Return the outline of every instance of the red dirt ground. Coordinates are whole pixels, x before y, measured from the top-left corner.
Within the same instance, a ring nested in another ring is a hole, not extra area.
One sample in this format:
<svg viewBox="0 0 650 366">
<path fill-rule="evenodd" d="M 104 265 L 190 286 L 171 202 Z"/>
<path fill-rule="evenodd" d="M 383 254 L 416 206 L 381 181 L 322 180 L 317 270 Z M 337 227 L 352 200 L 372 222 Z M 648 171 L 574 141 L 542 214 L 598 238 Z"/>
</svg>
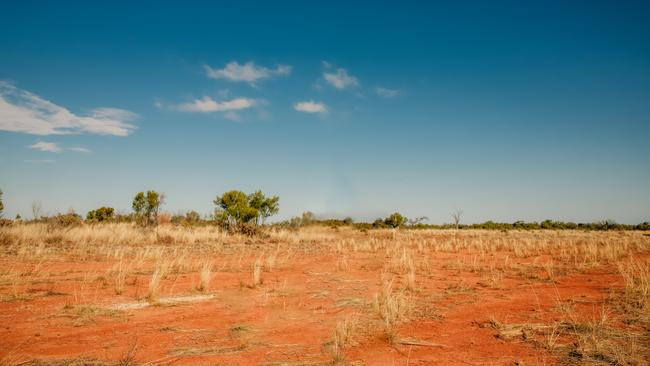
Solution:
<svg viewBox="0 0 650 366">
<path fill-rule="evenodd" d="M 474 272 L 467 265 L 473 256 L 469 253 L 429 253 L 431 266 L 427 271 L 418 268 L 414 297 L 417 310 L 396 329 L 397 339 L 417 339 L 434 345 L 406 345 L 389 341 L 381 330 L 381 321 L 372 315 L 371 301 L 381 287 L 381 271 L 386 260 L 381 253 L 348 252 L 346 268 L 338 269 L 341 254 L 314 251 L 295 255 L 269 272 L 263 272 L 263 285 L 252 287 L 250 265 L 238 270 L 217 265 L 208 293 L 215 297 L 199 301 L 115 311 L 109 310 L 114 304 L 144 301 L 151 273 L 128 274 L 124 294 L 116 295 L 111 281 L 104 276 L 115 263 L 107 260 L 81 261 L 68 259 L 34 262 L 3 258 L 0 264 L 8 273 L 21 274 L 15 284 L 1 283 L 0 294 L 8 296 L 0 304 L 0 358 L 6 363 L 34 360 L 89 360 L 116 362 L 133 356 L 135 363 L 213 365 L 262 364 L 289 365 L 327 363 L 333 359 L 331 342 L 337 321 L 350 316 L 367 319 L 366 329 L 358 331 L 354 342 L 344 348 L 345 362 L 367 365 L 554 365 L 560 357 L 537 344 L 522 339 L 502 340 L 488 323 L 493 319 L 502 323 L 548 323 L 559 318 L 558 303 L 571 302 L 575 313 L 584 318 L 597 317 L 610 291 L 624 285 L 612 264 L 556 276 L 555 282 L 513 270 L 507 271 L 497 285 L 489 285 L 488 263 L 501 261 L 508 253 L 492 253 L 482 262 L 485 270 Z M 169 274 L 162 282 L 161 297 L 199 294 L 195 289 L 200 274 L 193 272 Z M 403 283 L 405 275 L 392 272 L 397 285 Z M 466 268 L 454 268 L 460 257 Z M 255 256 L 248 256 L 242 262 L 251 264 Z M 518 261 L 532 263 L 533 257 Z"/>
</svg>

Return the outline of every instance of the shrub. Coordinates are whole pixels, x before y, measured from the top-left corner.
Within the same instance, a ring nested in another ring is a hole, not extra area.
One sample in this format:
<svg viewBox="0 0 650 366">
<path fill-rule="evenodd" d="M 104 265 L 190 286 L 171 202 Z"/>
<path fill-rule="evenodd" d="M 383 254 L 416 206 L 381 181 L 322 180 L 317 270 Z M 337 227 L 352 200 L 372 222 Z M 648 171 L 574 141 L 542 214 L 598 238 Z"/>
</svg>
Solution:
<svg viewBox="0 0 650 366">
<path fill-rule="evenodd" d="M 201 220 L 200 214 L 198 212 L 194 211 L 190 211 L 188 212 L 187 212 L 184 218 L 184 221 L 190 224 L 196 224 L 200 222 Z"/>
<path fill-rule="evenodd" d="M 82 217 L 74 212 L 63 214 L 58 214 L 54 216 L 45 219 L 46 223 L 49 225 L 57 227 L 69 227 L 78 226 L 82 224 Z"/>
<path fill-rule="evenodd" d="M 97 222 L 106 222 L 111 221 L 114 217 L 114 208 L 110 207 L 101 207 L 97 209 L 89 211 L 86 216 L 86 221 Z"/>
<path fill-rule="evenodd" d="M 399 227 L 406 223 L 407 219 L 407 218 L 403 216 L 399 213 L 395 212 L 384 220 L 384 223 L 388 226 L 395 228 Z"/>
</svg>

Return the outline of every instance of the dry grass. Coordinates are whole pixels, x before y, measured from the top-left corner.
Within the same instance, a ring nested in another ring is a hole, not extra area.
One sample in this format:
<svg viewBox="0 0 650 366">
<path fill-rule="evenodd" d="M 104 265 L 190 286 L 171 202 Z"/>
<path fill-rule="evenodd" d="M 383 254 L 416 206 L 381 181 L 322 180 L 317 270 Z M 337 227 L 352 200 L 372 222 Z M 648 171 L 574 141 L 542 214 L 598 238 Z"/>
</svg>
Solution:
<svg viewBox="0 0 650 366">
<path fill-rule="evenodd" d="M 299 323 L 309 319 L 318 324 L 336 324 L 333 330 L 327 325 L 323 336 L 330 339 L 335 362 L 346 362 L 346 352 L 355 347 L 364 347 L 362 333 L 370 332 L 391 347 L 441 347 L 437 343 L 416 338 L 423 335 L 404 332 L 409 322 L 424 319 L 445 321 L 434 312 L 481 301 L 481 296 L 498 296 L 507 300 L 513 285 L 541 288 L 548 294 L 568 276 L 593 273 L 620 274 L 608 298 L 595 304 L 609 308 L 596 319 L 585 319 L 570 298 L 553 297 L 555 306 L 542 307 L 543 300 L 536 300 L 534 313 L 529 323 L 494 324 L 503 340 L 525 339 L 544 351 L 582 364 L 641 364 L 648 351 L 648 336 L 642 331 L 650 328 L 650 267 L 646 259 L 650 250 L 650 237 L 630 232 L 532 231 L 378 230 L 363 232 L 347 228 L 308 227 L 298 230 L 270 230 L 263 239 L 230 234 L 213 227 L 188 227 L 165 225 L 150 230 L 126 224 L 83 225 L 70 228 L 56 228 L 41 224 L 21 224 L 0 228 L 0 259 L 12 266 L 0 272 L 0 298 L 11 306 L 30 306 L 33 300 L 59 292 L 71 293 L 64 300 L 72 304 L 62 312 L 81 326 L 91 323 L 96 317 L 109 316 L 98 303 L 147 300 L 160 306 L 166 296 L 186 295 L 188 291 L 223 291 L 223 302 L 228 309 L 269 312 L 268 324 Z M 249 352 L 248 341 L 235 344 L 206 344 L 177 347 L 172 354 L 181 356 L 233 354 Z M 228 281 L 241 283 L 239 290 L 226 288 Z M 230 330 L 230 340 L 249 339 Z M 67 265 L 79 272 L 64 273 Z M 245 291 L 263 285 L 261 290 Z M 212 281 L 216 272 L 220 281 Z M 111 302 L 112 294 L 120 296 Z"/>
<path fill-rule="evenodd" d="M 197 290 L 204 292 L 209 289 L 212 278 L 212 271 L 213 265 L 211 261 L 207 261 L 202 264 L 200 272 L 200 281 L 198 287 L 197 285 Z"/>
<path fill-rule="evenodd" d="M 394 281 L 391 279 L 384 282 L 380 293 L 376 294 L 374 299 L 373 306 L 377 313 L 383 321 L 384 327 L 384 332 L 389 342 L 393 343 L 396 338 L 395 328 L 402 322 L 406 321 L 413 307 L 412 298 L 402 291 L 395 291 L 393 287 Z"/>
<path fill-rule="evenodd" d="M 354 316 L 348 316 L 343 319 L 338 321 L 333 333 L 333 347 L 334 361 L 337 363 L 343 362 L 345 358 L 344 350 L 348 347 L 354 345 L 356 342 L 356 338 L 358 329 L 358 318 Z"/>
<path fill-rule="evenodd" d="M 155 268 L 151 276 L 149 283 L 148 290 L 146 298 L 148 301 L 153 303 L 157 300 L 159 296 L 160 284 L 162 280 L 165 275 L 166 268 L 162 265 L 158 264 Z"/>
<path fill-rule="evenodd" d="M 252 287 L 260 286 L 263 282 L 262 275 L 262 268 L 263 270 L 261 258 L 260 260 L 259 257 L 255 262 L 253 266 L 252 275 Z"/>
</svg>

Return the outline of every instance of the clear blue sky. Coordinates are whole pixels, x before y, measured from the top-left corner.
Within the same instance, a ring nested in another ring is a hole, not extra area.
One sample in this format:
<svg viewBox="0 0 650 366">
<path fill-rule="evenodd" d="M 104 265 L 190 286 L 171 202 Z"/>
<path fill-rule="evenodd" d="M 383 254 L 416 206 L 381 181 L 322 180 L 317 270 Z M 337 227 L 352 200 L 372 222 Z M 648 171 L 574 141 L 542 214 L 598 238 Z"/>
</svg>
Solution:
<svg viewBox="0 0 650 366">
<path fill-rule="evenodd" d="M 4 192 L 5 216 L 31 216 L 31 202 L 41 201 L 45 212 L 85 211 L 105 204 L 127 213 L 134 193 L 151 188 L 167 193 L 166 211 L 212 212 L 214 196 L 230 189 L 261 190 L 281 197 L 280 220 L 308 210 L 325 215 L 372 219 L 397 210 L 410 217 L 428 216 L 433 223 L 450 222 L 449 212 L 462 207 L 465 222 L 559 219 L 585 222 L 606 219 L 632 224 L 650 219 L 650 2 L 623 1 L 454 1 L 424 5 L 413 2 L 180 2 L 175 5 L 158 2 L 136 4 L 114 1 L 90 5 L 86 2 L 3 1 L 0 5 L 0 187 Z"/>
</svg>

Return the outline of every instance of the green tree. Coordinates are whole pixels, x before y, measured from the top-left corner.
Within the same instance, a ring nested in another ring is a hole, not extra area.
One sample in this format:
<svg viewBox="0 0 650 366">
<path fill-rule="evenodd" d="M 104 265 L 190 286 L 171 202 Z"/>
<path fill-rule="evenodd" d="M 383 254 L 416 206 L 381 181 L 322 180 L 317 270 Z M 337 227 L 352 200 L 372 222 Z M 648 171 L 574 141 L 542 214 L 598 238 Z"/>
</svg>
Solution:
<svg viewBox="0 0 650 366">
<path fill-rule="evenodd" d="M 314 213 L 310 211 L 306 211 L 302 213 L 301 221 L 302 225 L 309 225 L 315 221 L 316 219 L 316 217 Z"/>
<path fill-rule="evenodd" d="M 140 192 L 138 193 L 137 193 L 133 200 L 132 204 L 132 208 L 137 218 L 138 217 L 139 218 L 144 216 L 144 212 L 146 204 L 145 192 Z"/>
<path fill-rule="evenodd" d="M 395 212 L 385 219 L 384 222 L 385 224 L 394 228 L 396 228 L 402 226 L 407 220 L 407 218 L 403 216 L 399 213 Z"/>
<path fill-rule="evenodd" d="M 164 194 L 151 190 L 150 190 L 145 193 L 140 191 L 135 197 L 132 203 L 132 207 L 138 221 L 143 225 L 152 225 L 156 224 L 160 208 L 164 202 Z"/>
<path fill-rule="evenodd" d="M 195 224 L 199 222 L 200 222 L 201 218 L 200 214 L 198 212 L 194 211 L 188 211 L 185 216 L 185 221 L 188 223 Z"/>
<path fill-rule="evenodd" d="M 4 206 L 2 198 L 2 194 L 3 194 L 2 190 L 0 188 L 0 217 L 4 216 L 3 215 Z"/>
<path fill-rule="evenodd" d="M 261 218 L 262 224 L 265 224 L 267 218 L 271 216 L 276 214 L 279 210 L 279 196 L 266 197 L 260 189 L 248 196 L 249 204 L 252 207 L 258 210 L 258 215 L 256 219 L 256 222 L 258 225 Z"/>
<path fill-rule="evenodd" d="M 104 222 L 111 221 L 114 217 L 114 208 L 110 207 L 101 207 L 95 210 L 92 210 L 87 213 L 86 220 L 94 222 Z"/>
<path fill-rule="evenodd" d="M 249 206 L 257 210 L 258 216 L 254 219 L 256 220 L 256 224 L 259 224 L 260 219 L 262 215 L 262 208 L 264 205 L 266 198 L 262 191 L 258 190 L 247 196 Z"/>
<path fill-rule="evenodd" d="M 224 193 L 222 196 L 217 196 L 213 202 L 217 207 L 215 210 L 215 218 L 230 225 L 238 225 L 244 223 L 248 223 L 256 219 L 259 214 L 259 210 L 251 206 L 249 200 L 249 196 L 242 192 L 237 190 L 233 190 Z"/>
</svg>

